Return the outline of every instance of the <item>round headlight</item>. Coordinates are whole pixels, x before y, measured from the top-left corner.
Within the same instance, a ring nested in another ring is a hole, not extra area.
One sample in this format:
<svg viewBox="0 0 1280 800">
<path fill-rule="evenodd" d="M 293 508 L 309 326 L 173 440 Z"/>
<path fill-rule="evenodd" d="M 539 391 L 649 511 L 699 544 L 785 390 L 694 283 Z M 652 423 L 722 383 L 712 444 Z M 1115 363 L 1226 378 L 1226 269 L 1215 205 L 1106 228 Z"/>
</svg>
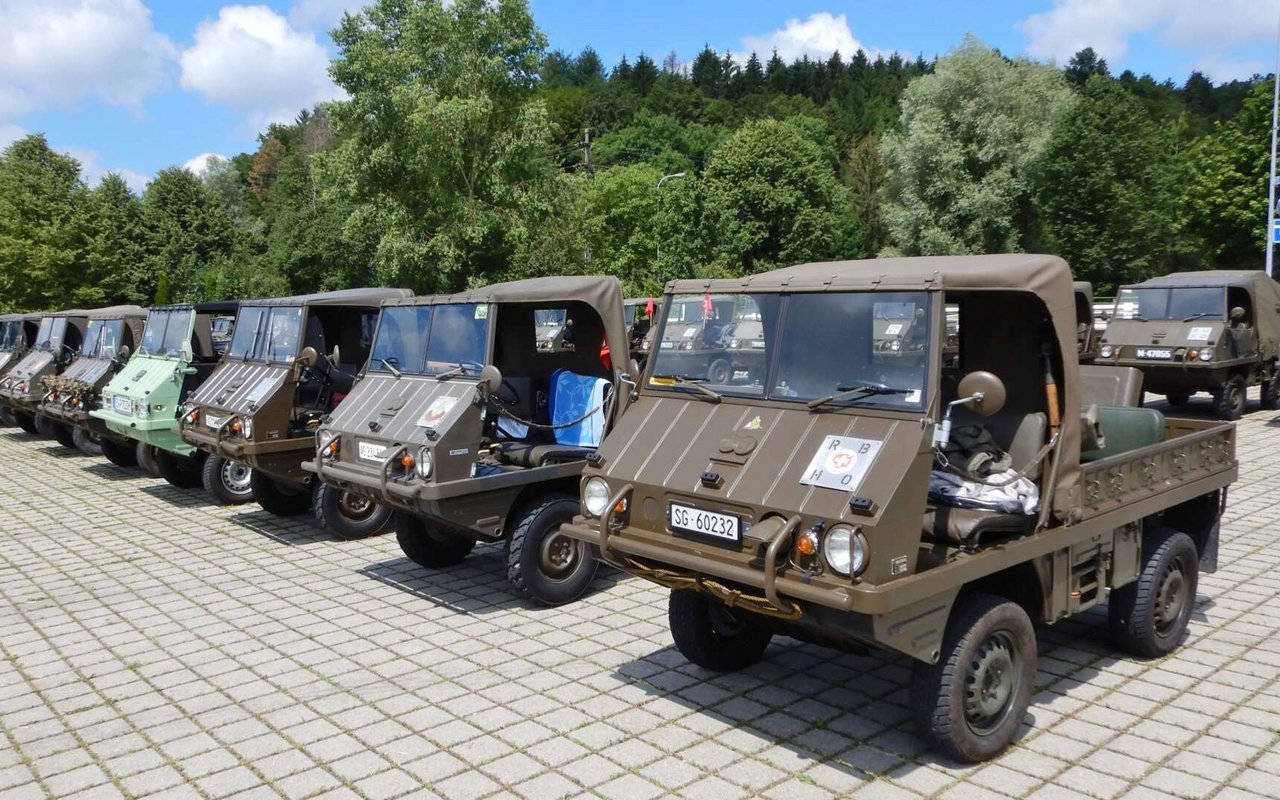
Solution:
<svg viewBox="0 0 1280 800">
<path fill-rule="evenodd" d="M 1114 351 L 1112 345 L 1103 345 L 1100 349 L 1099 353 L 1101 357 L 1106 358 L 1112 358 Z"/>
<path fill-rule="evenodd" d="M 1212 350 L 1209 348 L 1202 348 L 1198 354 L 1199 360 L 1206 362 L 1212 360 L 1213 354 Z"/>
<path fill-rule="evenodd" d="M 601 516 L 605 511 L 608 504 L 610 493 L 608 485 L 601 477 L 591 477 L 586 482 L 583 489 L 583 504 L 588 514 L 595 517 Z"/>
<path fill-rule="evenodd" d="M 425 447 L 419 448 L 416 464 L 416 471 L 418 476 L 422 479 L 428 479 L 431 475 L 433 464 L 431 448 Z"/>
<path fill-rule="evenodd" d="M 901 341 L 896 340 L 891 343 L 891 350 L 896 352 L 901 350 Z"/>
<path fill-rule="evenodd" d="M 318 449 L 323 453 L 325 452 L 335 437 L 336 435 L 334 431 L 326 429 L 327 430 L 321 430 L 317 435 L 317 441 Z"/>
<path fill-rule="evenodd" d="M 862 534 L 845 525 L 837 525 L 828 530 L 823 543 L 823 552 L 828 564 L 835 572 L 846 576 L 859 573 L 866 567 L 867 543 Z"/>
<path fill-rule="evenodd" d="M 242 421 L 242 430 L 243 436 L 247 439 L 252 438 L 253 432 L 253 422 L 251 417 L 245 417 Z"/>
<path fill-rule="evenodd" d="M 734 338 L 730 340 L 729 346 L 732 348 L 738 348 L 740 345 L 739 339 Z"/>
</svg>

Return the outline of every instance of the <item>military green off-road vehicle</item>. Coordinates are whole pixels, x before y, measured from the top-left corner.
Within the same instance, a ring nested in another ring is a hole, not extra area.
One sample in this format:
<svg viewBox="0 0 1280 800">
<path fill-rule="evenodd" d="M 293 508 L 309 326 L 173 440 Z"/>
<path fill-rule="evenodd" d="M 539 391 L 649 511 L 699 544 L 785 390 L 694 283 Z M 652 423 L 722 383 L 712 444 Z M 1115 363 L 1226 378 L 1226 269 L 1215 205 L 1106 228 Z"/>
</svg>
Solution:
<svg viewBox="0 0 1280 800">
<path fill-rule="evenodd" d="M 649 308 L 653 301 L 648 298 L 635 298 L 624 300 L 624 312 L 630 357 L 637 361 L 638 365 L 642 367 L 648 355 L 648 348 L 645 343 L 652 326 L 652 314 Z"/>
<path fill-rule="evenodd" d="M 1172 406 L 1183 406 L 1196 392 L 1207 391 L 1212 395 L 1214 412 L 1220 419 L 1237 420 L 1244 411 L 1248 386 L 1261 385 L 1261 407 L 1274 410 L 1280 403 L 1280 373 L 1276 370 L 1280 341 L 1280 285 L 1260 271 L 1203 271 L 1172 274 L 1121 288 L 1116 301 L 1116 311 L 1100 341 L 1098 364 L 1132 366 L 1143 371 L 1146 391 L 1164 394 Z"/>
<path fill-rule="evenodd" d="M 462 562 L 477 542 L 507 541 L 507 575 L 516 593 L 549 606 L 579 597 L 592 580 L 598 564 L 587 546 L 558 535 L 558 526 L 576 513 L 578 476 L 628 402 L 636 377 L 627 359 L 601 355 L 605 343 L 610 354 L 627 352 L 620 282 L 609 277 L 553 277 L 500 284 L 460 294 L 385 303 L 372 356 L 356 387 L 318 429 L 315 460 L 305 465 L 325 484 L 396 509 L 393 525 L 405 556 L 424 566 L 439 568 Z M 546 348 L 537 322 L 557 310 L 572 329 L 573 347 Z"/>
<path fill-rule="evenodd" d="M 1076 311 L 1078 359 L 1080 364 L 1092 364 L 1096 359 L 1099 345 L 1097 332 L 1094 327 L 1093 302 L 1093 288 L 1091 282 L 1081 281 L 1074 281 L 1073 286 L 1075 294 Z"/>
<path fill-rule="evenodd" d="M 90 416 L 105 425 L 114 436 L 102 439 L 103 453 L 111 462 L 122 465 L 140 464 L 149 472 L 161 475 L 158 451 L 165 451 L 165 477 L 181 485 L 192 485 L 196 479 L 191 470 L 181 468 L 204 457 L 182 439 L 177 416 L 182 402 L 212 374 L 222 354 L 214 335 L 214 324 L 231 321 L 240 303 L 234 301 L 153 307 L 149 313 L 139 346 L 126 366 L 103 388 L 101 407 L 90 412 Z M 223 503 L 242 503 L 251 500 L 250 469 L 242 463 L 215 455 L 203 460 L 200 471 L 201 482 L 215 499 Z"/>
<path fill-rule="evenodd" d="M 0 405 L 8 409 L 19 426 L 26 432 L 51 436 L 60 433 L 49 420 L 38 413 L 38 407 L 47 390 L 42 387 L 42 379 L 60 374 L 77 357 L 85 332 L 88 311 L 71 309 L 41 315 L 34 343 L 24 356 L 0 378 Z"/>
<path fill-rule="evenodd" d="M 353 289 L 316 294 L 241 302 L 229 347 L 218 367 L 185 401 L 180 416 L 182 439 L 203 453 L 250 466 L 253 498 L 266 510 L 277 515 L 297 515 L 312 509 L 313 478 L 300 465 L 315 452 L 315 430 L 351 388 L 356 373 L 368 357 L 381 301 L 411 296 L 404 289 Z M 331 528 L 342 536 L 369 535 L 384 526 L 389 513 L 358 497 L 317 487 L 316 503 L 336 503 L 345 511 Z M 182 457 L 159 449 L 156 458 L 171 480 L 197 485 L 201 482 L 202 456 Z"/>
<path fill-rule="evenodd" d="M 814 263 L 735 280 L 674 282 L 668 286 L 663 313 L 705 293 L 734 294 L 735 303 L 760 311 L 768 366 L 759 384 L 712 383 L 681 376 L 660 351 L 651 358 L 636 399 L 583 473 L 582 514 L 560 531 L 597 547 L 604 561 L 671 588 L 669 618 L 676 647 L 694 663 L 717 671 L 743 668 L 761 657 L 775 632 L 854 651 L 880 647 L 912 658 L 911 709 L 919 729 L 934 746 L 964 761 L 989 759 L 1012 742 L 1031 700 L 1036 669 L 1035 623 L 1050 624 L 1105 602 L 1117 644 L 1142 656 L 1160 656 L 1179 645 L 1192 610 L 1199 572 L 1215 570 L 1219 517 L 1237 470 L 1233 423 L 1172 419 L 1137 405 L 1140 376 L 1133 370 L 1078 366 L 1075 304 L 1067 263 L 1050 256 L 1001 255 Z M 879 311 L 922 310 L 918 334 L 925 346 L 909 358 L 876 348 Z M 950 362 L 944 359 L 946 306 L 956 306 L 958 351 Z"/>
<path fill-rule="evenodd" d="M 44 376 L 41 380 L 45 393 L 38 407 L 38 412 L 52 422 L 55 437 L 66 446 L 73 446 L 90 455 L 102 455 L 104 441 L 110 439 L 119 442 L 119 437 L 111 433 L 101 421 L 90 416 L 91 412 L 99 407 L 101 389 L 126 362 L 140 338 L 147 311 L 139 306 L 123 305 L 88 311 L 86 333 L 75 360 L 60 374 Z"/>
<path fill-rule="evenodd" d="M 7 314 L 0 316 L 0 380 L 13 367 L 20 362 L 35 341 L 41 314 Z M 17 426 L 17 420 L 8 406 L 0 406 L 0 423 Z"/>
</svg>

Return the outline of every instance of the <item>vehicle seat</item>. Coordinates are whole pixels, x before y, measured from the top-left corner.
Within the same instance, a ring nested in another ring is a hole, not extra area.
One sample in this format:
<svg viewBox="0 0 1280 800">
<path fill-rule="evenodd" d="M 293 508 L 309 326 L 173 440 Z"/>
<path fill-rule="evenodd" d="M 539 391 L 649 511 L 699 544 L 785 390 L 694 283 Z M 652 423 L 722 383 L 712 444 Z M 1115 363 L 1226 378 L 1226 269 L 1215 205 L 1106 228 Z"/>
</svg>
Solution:
<svg viewBox="0 0 1280 800">
<path fill-rule="evenodd" d="M 963 508 L 939 504 L 926 510 L 923 521 L 923 531 L 926 538 L 974 548 L 984 536 L 1007 536 L 1024 534 L 1031 531 L 1037 518 L 1033 515 L 1003 513 L 977 509 Z"/>
<path fill-rule="evenodd" d="M 1081 453 L 1081 463 L 1093 461 L 1159 443 L 1165 439 L 1165 416 L 1155 409 L 1123 406 L 1097 406 L 1098 426 L 1104 438 L 1103 447 Z"/>
<path fill-rule="evenodd" d="M 1142 398 L 1143 373 L 1138 369 L 1131 367 L 1117 367 L 1084 365 L 1079 368 L 1081 384 L 1081 402 L 1083 406 L 1095 405 L 1104 406 L 1138 406 Z"/>
<path fill-rule="evenodd" d="M 604 405 L 611 387 L 608 381 L 602 378 L 579 375 L 563 369 L 553 373 L 548 396 L 548 415 L 552 425 L 561 425 L 587 416 L 576 424 L 552 430 L 555 443 L 510 442 L 499 443 L 493 452 L 501 463 L 525 467 L 533 467 L 584 459 L 593 452 L 603 437 L 605 420 Z"/>
<path fill-rule="evenodd" d="M 986 418 L 961 406 L 953 410 L 952 423 L 953 429 L 965 425 L 979 425 L 985 427 L 991 434 L 993 441 L 1011 456 L 1012 470 L 1019 471 L 1024 469 L 1035 457 L 1047 442 L 1047 416 L 1042 412 L 1023 413 L 1011 412 L 1002 412 Z M 1034 482 L 1038 476 L 1030 473 L 1028 477 Z"/>
</svg>

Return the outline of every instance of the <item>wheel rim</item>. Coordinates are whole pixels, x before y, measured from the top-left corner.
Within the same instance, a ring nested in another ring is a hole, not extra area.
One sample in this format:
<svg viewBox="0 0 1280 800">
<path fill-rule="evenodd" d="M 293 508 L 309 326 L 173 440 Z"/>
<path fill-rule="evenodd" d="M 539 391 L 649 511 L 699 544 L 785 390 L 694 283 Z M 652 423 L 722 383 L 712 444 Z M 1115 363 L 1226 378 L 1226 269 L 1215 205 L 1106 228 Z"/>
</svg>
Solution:
<svg viewBox="0 0 1280 800">
<path fill-rule="evenodd" d="M 723 638 L 731 638 L 743 632 L 747 627 L 745 621 L 721 603 L 715 600 L 708 600 L 708 610 L 709 618 L 713 632 Z"/>
<path fill-rule="evenodd" d="M 1004 723 L 1012 709 L 1021 686 L 1021 655 L 1013 637 L 1009 632 L 1000 631 L 990 634 L 975 652 L 966 675 L 964 698 L 964 711 L 966 724 L 977 735 L 988 735 Z"/>
<path fill-rule="evenodd" d="M 1233 384 L 1229 391 L 1229 406 L 1233 409 L 1237 408 L 1242 405 L 1243 399 L 1243 393 L 1239 386 Z"/>
<path fill-rule="evenodd" d="M 251 483 L 252 469 L 241 463 L 228 460 L 223 463 L 221 470 L 221 477 L 224 487 L 234 495 L 247 495 L 252 492 Z"/>
<path fill-rule="evenodd" d="M 343 518 L 352 522 L 360 522 L 366 520 L 373 514 L 376 507 L 374 503 L 368 499 L 352 493 L 343 491 L 340 497 L 338 505 L 339 511 Z"/>
<path fill-rule="evenodd" d="M 712 383 L 722 384 L 728 382 L 728 373 L 729 369 L 728 365 L 721 362 L 717 362 L 710 368 L 709 378 Z"/>
<path fill-rule="evenodd" d="M 574 573 L 585 557 L 585 543 L 557 532 L 543 538 L 539 551 L 539 570 L 549 580 L 559 582 L 565 580 Z"/>
<path fill-rule="evenodd" d="M 1173 560 L 1165 569 L 1160 578 L 1155 598 L 1153 613 L 1156 633 L 1162 638 L 1167 638 L 1178 633 L 1182 618 L 1189 608 L 1190 601 L 1189 594 L 1190 584 L 1186 577 L 1186 568 L 1183 562 L 1184 558 L 1180 557 Z"/>
</svg>

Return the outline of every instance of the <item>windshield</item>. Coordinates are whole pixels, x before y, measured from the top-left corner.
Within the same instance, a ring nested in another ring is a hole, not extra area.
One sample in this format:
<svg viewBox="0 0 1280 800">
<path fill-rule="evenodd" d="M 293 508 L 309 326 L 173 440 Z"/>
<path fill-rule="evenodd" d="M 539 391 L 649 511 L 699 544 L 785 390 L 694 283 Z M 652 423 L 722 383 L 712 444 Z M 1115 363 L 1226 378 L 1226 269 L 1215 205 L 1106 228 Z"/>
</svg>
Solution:
<svg viewBox="0 0 1280 800">
<path fill-rule="evenodd" d="M 534 312 L 536 325 L 541 326 L 564 326 L 567 312 L 563 309 L 536 309 Z"/>
<path fill-rule="evenodd" d="M 229 352 L 230 358 L 278 363 L 293 363 L 298 353 L 303 311 L 301 306 L 246 306 L 241 309 L 238 315 Z"/>
<path fill-rule="evenodd" d="M 448 304 L 433 306 L 393 306 L 382 309 L 377 333 L 368 367 L 371 372 L 434 375 L 461 369 L 462 374 L 478 375 L 486 360 L 489 306 L 481 304 Z"/>
<path fill-rule="evenodd" d="M 0 324 L 0 350 L 8 351 L 16 349 L 19 344 L 21 333 L 22 322 L 19 320 L 12 320 Z"/>
<path fill-rule="evenodd" d="M 1223 319 L 1225 307 L 1225 289 L 1221 287 L 1186 287 L 1182 288 L 1126 288 L 1121 290 L 1117 299 L 1115 319 L 1175 320 L 1184 320 L 1190 318 Z"/>
<path fill-rule="evenodd" d="M 81 349 L 81 355 L 90 358 L 102 358 L 114 356 L 121 341 L 124 323 L 122 319 L 113 320 L 90 320 Z"/>
<path fill-rule="evenodd" d="M 182 351 L 182 344 L 188 341 L 193 309 L 170 309 L 168 310 L 153 310 L 149 315 L 144 330 L 141 347 L 150 355 L 177 357 Z"/>
<path fill-rule="evenodd" d="M 680 391 L 680 384 L 693 382 L 722 395 L 806 402 L 863 387 L 869 389 L 833 400 L 831 404 L 853 404 L 907 410 L 922 410 L 930 339 L 929 294 L 924 292 L 832 292 L 793 295 L 743 294 L 716 301 L 716 317 L 690 347 L 662 347 L 652 358 L 648 387 Z M 878 348 L 878 334 L 887 313 L 911 323 L 903 326 L 896 350 Z M 670 307 L 681 310 L 689 305 L 687 296 L 677 296 Z M 732 314 L 721 314 L 723 301 Z"/>
<path fill-rule="evenodd" d="M 66 332 L 67 317 L 46 317 L 41 320 L 37 336 L 35 347 L 40 349 L 51 350 L 60 349 Z"/>
</svg>

